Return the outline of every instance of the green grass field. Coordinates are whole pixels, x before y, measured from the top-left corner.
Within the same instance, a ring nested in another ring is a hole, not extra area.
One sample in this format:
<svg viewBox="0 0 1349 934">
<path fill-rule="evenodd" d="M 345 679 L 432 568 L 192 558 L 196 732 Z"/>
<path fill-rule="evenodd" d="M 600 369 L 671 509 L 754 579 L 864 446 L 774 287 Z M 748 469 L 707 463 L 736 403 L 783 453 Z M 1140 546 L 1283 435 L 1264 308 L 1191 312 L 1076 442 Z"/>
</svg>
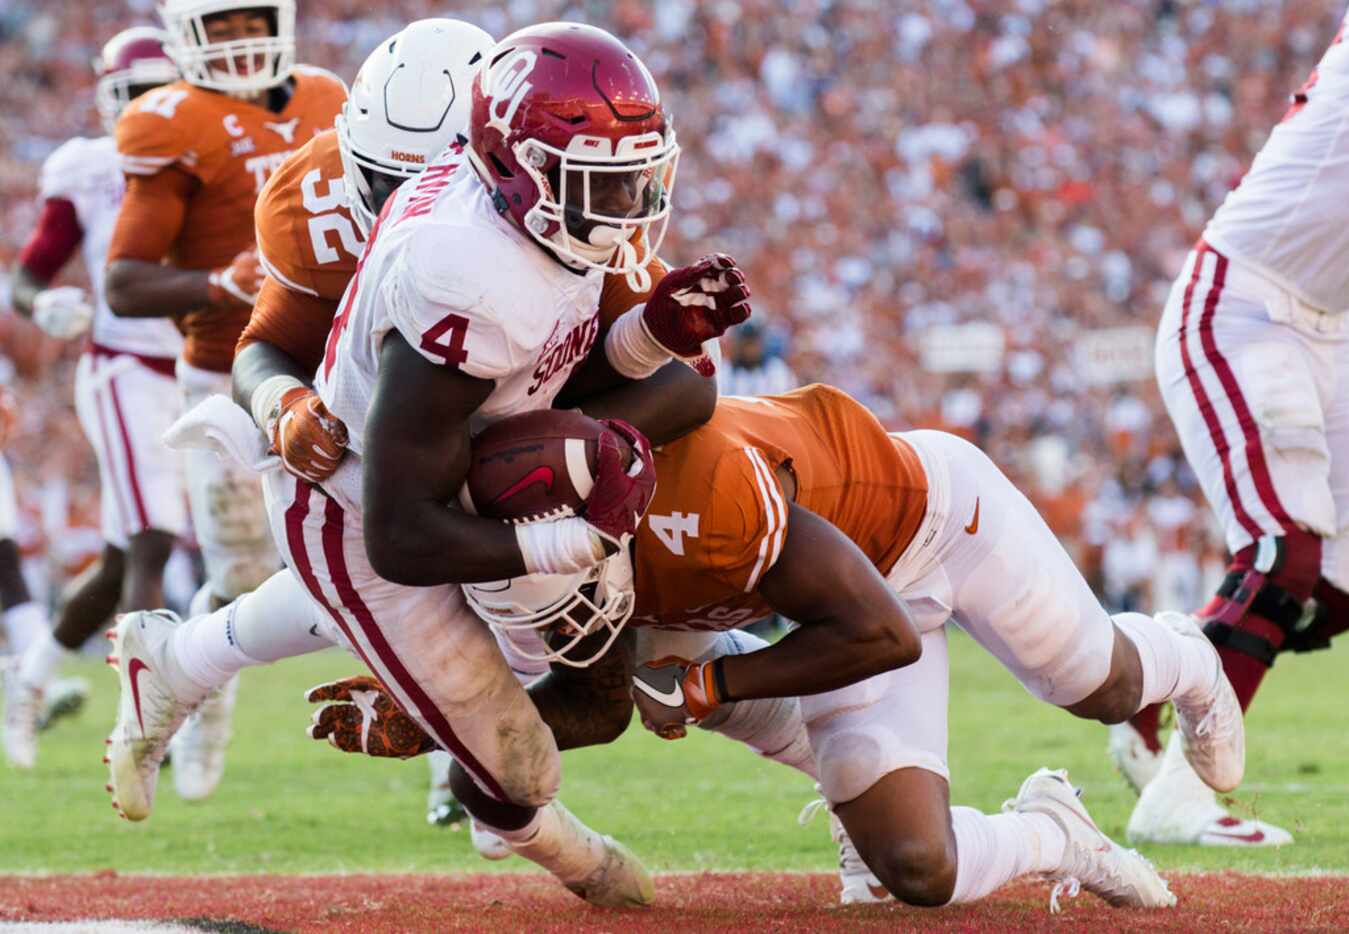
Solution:
<svg viewBox="0 0 1349 934">
<path fill-rule="evenodd" d="M 120 872 L 201 873 L 488 870 L 533 868 L 516 859 L 492 865 L 475 856 L 466 834 L 424 824 L 425 762 L 388 763 L 342 755 L 303 734 L 310 713 L 301 692 L 314 683 L 359 670 L 356 663 L 335 651 L 244 674 L 226 779 L 212 801 L 190 806 L 177 800 L 166 772 L 153 818 L 137 826 L 118 820 L 103 789 L 107 770 L 99 762 L 116 695 L 116 676 L 91 663 L 77 667 L 95 685 L 91 703 L 81 715 L 44 735 L 38 768 L 30 774 L 0 767 L 0 873 L 59 873 L 114 869 Z M 697 735 L 676 743 L 661 742 L 634 725 L 617 745 L 565 754 L 563 798 L 578 815 L 629 843 L 654 871 L 721 869 L 831 870 L 836 858 L 823 818 L 801 829 L 795 815 L 813 795 L 809 780 L 715 736 Z M 1147 853 L 1161 868 L 1234 869 L 1266 873 L 1349 872 L 1349 744 L 1344 743 L 1349 645 L 1337 650 L 1282 658 L 1248 720 L 1247 780 L 1236 805 L 1292 830 L 1298 840 L 1289 849 L 1240 852 L 1194 848 L 1150 848 Z M 957 634 L 952 639 L 952 801 L 994 811 L 1037 766 L 1067 766 L 1102 828 L 1121 839 L 1133 798 L 1105 755 L 1105 729 L 1036 702 L 969 639 Z"/>
</svg>

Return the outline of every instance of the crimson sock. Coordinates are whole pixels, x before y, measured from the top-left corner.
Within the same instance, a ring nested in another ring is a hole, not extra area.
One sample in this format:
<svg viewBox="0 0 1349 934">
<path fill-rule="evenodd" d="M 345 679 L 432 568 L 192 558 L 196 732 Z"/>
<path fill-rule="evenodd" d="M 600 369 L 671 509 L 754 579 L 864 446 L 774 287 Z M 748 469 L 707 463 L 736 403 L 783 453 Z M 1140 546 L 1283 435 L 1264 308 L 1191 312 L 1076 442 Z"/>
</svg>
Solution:
<svg viewBox="0 0 1349 934">
<path fill-rule="evenodd" d="M 1141 737 L 1149 751 L 1155 753 L 1161 753 L 1163 748 L 1159 740 L 1160 716 L 1164 704 L 1154 704 L 1145 707 L 1139 711 L 1130 719 L 1129 723 Z"/>
<path fill-rule="evenodd" d="M 1269 669 L 1260 661 L 1248 654 L 1224 646 L 1217 649 L 1224 671 L 1234 690 L 1239 701 L 1243 713 L 1247 710 L 1258 688 Z"/>
</svg>

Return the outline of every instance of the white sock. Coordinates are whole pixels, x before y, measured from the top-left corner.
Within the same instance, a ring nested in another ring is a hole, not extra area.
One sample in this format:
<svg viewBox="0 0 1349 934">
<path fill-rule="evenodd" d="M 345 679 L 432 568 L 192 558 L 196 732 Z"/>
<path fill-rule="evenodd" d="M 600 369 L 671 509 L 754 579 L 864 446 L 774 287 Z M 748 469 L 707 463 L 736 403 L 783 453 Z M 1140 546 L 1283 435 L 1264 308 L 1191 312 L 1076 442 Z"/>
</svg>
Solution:
<svg viewBox="0 0 1349 934">
<path fill-rule="evenodd" d="M 1062 862 L 1067 841 L 1063 830 L 1047 815 L 1010 813 L 987 815 L 969 807 L 952 807 L 951 812 L 957 851 L 957 873 L 955 887 L 950 903 L 970 902 L 985 897 L 1003 885 L 1026 874 L 1055 871 Z"/>
<path fill-rule="evenodd" d="M 526 827 L 511 832 L 481 825 L 506 841 L 514 853 L 530 860 L 551 872 L 564 883 L 580 882 L 593 873 L 605 857 L 605 845 L 602 837 L 582 823 L 563 806 L 560 801 L 555 800 L 536 811 L 535 816 Z"/>
<path fill-rule="evenodd" d="M 11 652 L 15 655 L 23 655 L 34 642 L 49 629 L 48 613 L 44 607 L 33 599 L 3 611 L 2 620 L 5 628 Z"/>
<path fill-rule="evenodd" d="M 60 665 L 68 653 L 67 649 L 57 642 L 49 630 L 39 634 L 27 648 L 20 663 L 19 672 L 20 680 L 29 685 L 44 688 L 50 683 Z"/>
<path fill-rule="evenodd" d="M 1134 645 L 1139 655 L 1143 676 L 1142 695 L 1139 709 L 1174 698 L 1184 698 L 1196 692 L 1207 692 L 1212 689 L 1220 663 L 1207 641 L 1181 635 L 1152 617 L 1139 613 L 1122 613 L 1113 617 L 1114 623 Z"/>
<path fill-rule="evenodd" d="M 231 604 L 209 614 L 192 618 L 175 629 L 170 637 L 167 650 L 180 672 L 198 690 L 181 692 L 182 700 L 198 700 L 214 689 L 222 687 L 241 669 L 262 663 L 248 655 L 239 648 L 233 633 L 232 619 L 235 605 Z M 175 693 L 180 693 L 178 684 L 174 684 Z"/>
<path fill-rule="evenodd" d="M 225 609 L 233 608 L 232 636 L 238 649 L 255 664 L 267 663 L 311 653 L 333 645 L 320 624 L 328 622 L 307 594 L 299 590 L 295 577 L 288 571 L 282 570 L 271 577 L 255 590 L 238 598 Z"/>
</svg>

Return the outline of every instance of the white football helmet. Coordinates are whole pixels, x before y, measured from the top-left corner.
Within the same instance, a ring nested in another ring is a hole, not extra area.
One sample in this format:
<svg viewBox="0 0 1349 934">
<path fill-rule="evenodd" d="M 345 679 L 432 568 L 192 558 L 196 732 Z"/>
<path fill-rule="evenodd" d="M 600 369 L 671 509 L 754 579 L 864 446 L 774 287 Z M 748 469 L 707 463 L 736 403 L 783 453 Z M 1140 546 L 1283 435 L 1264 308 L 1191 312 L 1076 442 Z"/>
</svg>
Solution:
<svg viewBox="0 0 1349 934">
<path fill-rule="evenodd" d="M 134 97 L 153 87 L 171 83 L 179 78 L 177 68 L 165 53 L 166 34 L 160 30 L 145 25 L 122 30 L 106 42 L 93 64 L 98 78 L 95 95 L 96 105 L 107 134 L 113 134 L 118 116 Z"/>
<path fill-rule="evenodd" d="M 281 84 L 288 76 L 295 62 L 295 0 L 164 0 L 157 9 L 167 32 L 166 51 L 177 65 L 186 81 L 196 86 L 224 93 L 251 95 Z M 272 35 L 221 42 L 208 42 L 204 20 L 212 15 L 237 10 L 263 11 L 272 19 Z"/>
<path fill-rule="evenodd" d="M 537 574 L 501 581 L 460 585 L 468 602 L 481 617 L 509 640 L 513 631 L 542 630 L 541 635 L 557 634 L 563 637 L 557 647 L 538 652 L 531 652 L 514 639 L 512 643 L 521 656 L 533 661 L 554 662 L 577 668 L 587 667 L 605 655 L 631 616 L 635 605 L 633 564 L 626 550 L 621 550 L 594 567 L 574 574 Z M 608 637 L 600 648 L 587 658 L 572 658 L 568 654 L 582 639 L 607 630 Z"/>
<path fill-rule="evenodd" d="M 344 172 L 344 185 L 351 215 L 366 236 L 385 200 L 403 181 L 422 172 L 435 155 L 467 129 L 473 76 L 494 41 L 488 33 L 470 24 L 444 17 L 415 21 L 377 47 L 363 64 L 335 124 Z"/>
</svg>

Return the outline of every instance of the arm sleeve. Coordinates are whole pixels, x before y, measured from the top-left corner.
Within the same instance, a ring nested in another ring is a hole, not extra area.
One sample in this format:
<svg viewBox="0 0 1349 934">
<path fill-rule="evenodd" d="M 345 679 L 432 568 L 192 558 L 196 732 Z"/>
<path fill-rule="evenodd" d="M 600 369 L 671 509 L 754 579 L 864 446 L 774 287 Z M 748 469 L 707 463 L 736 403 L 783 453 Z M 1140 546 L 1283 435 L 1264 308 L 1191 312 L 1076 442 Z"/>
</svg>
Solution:
<svg viewBox="0 0 1349 934">
<path fill-rule="evenodd" d="M 124 258 L 158 262 L 168 255 L 182 228 L 189 200 L 196 185 L 195 179 L 183 172 L 170 168 L 149 176 L 129 176 L 126 192 L 119 210 L 108 254 L 109 261 Z"/>
<path fill-rule="evenodd" d="M 269 276 L 264 282 L 248 323 L 240 338 L 236 352 L 255 342 L 269 343 L 286 353 L 307 370 L 317 371 L 323 357 L 327 338 L 340 303 L 290 290 Z"/>
<path fill-rule="evenodd" d="M 710 575 L 726 585 L 747 593 L 756 589 L 762 577 L 777 561 L 786 537 L 787 502 L 768 457 L 756 447 L 744 447 L 729 451 L 720 458 L 712 474 L 711 488 L 715 490 L 711 508 L 701 519 L 698 537 L 690 540 L 697 543 L 698 556 Z"/>
<path fill-rule="evenodd" d="M 83 236 L 73 203 L 63 197 L 47 197 L 36 227 L 18 257 L 19 264 L 35 278 L 45 283 L 51 281 L 74 254 Z"/>
</svg>

